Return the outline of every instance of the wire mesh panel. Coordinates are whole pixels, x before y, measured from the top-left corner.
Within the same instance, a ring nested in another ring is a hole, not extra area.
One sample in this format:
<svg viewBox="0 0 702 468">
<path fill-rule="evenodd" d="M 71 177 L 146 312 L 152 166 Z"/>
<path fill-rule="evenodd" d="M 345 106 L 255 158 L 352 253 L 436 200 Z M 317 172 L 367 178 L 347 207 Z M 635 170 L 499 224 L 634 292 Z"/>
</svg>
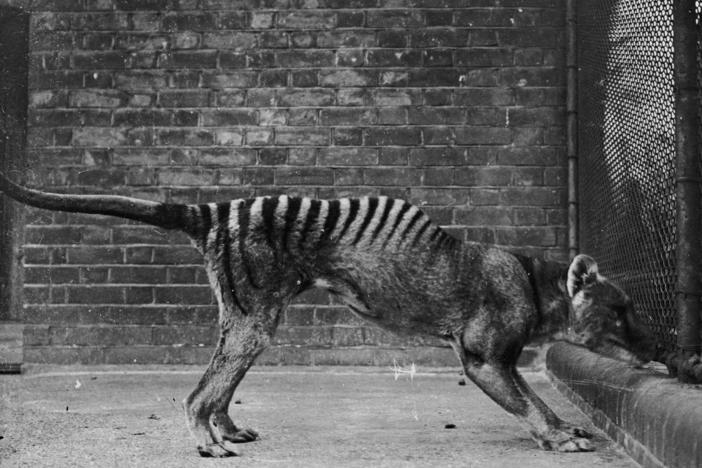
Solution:
<svg viewBox="0 0 702 468">
<path fill-rule="evenodd" d="M 673 0 L 585 0 L 578 3 L 579 117 L 580 198 L 581 202 L 580 228 L 581 250 L 594 256 L 608 276 L 623 286 L 634 299 L 639 313 L 651 326 L 665 346 L 672 350 L 676 343 L 675 286 L 676 282 L 675 251 L 676 241 L 675 130 L 673 55 Z"/>
</svg>

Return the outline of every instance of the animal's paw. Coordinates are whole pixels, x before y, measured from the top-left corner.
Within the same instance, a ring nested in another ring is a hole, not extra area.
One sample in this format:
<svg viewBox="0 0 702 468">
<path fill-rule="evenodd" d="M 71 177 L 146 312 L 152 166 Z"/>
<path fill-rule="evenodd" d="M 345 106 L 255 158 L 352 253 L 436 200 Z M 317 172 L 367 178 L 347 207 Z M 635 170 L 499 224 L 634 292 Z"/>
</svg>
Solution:
<svg viewBox="0 0 702 468">
<path fill-rule="evenodd" d="M 547 436 L 537 438 L 537 443 L 542 449 L 550 451 L 569 452 L 577 452 L 594 451 L 595 449 L 591 442 L 586 437 L 591 435 L 582 429 L 576 428 L 572 428 L 573 431 L 577 430 L 582 432 L 582 436 L 571 434 L 565 431 L 559 430 L 551 430 Z"/>
<path fill-rule="evenodd" d="M 197 448 L 200 456 L 205 457 L 221 458 L 234 456 L 238 456 L 237 452 L 234 449 L 232 443 L 225 441 L 221 443 L 210 443 L 204 446 L 200 445 Z"/>
<path fill-rule="evenodd" d="M 563 423 L 560 427 L 561 430 L 572 436 L 576 438 L 584 438 L 589 439 L 593 438 L 593 434 L 589 432 L 581 427 L 572 425 L 567 423 Z"/>
<path fill-rule="evenodd" d="M 215 440 L 221 440 L 237 443 L 244 443 L 256 440 L 259 436 L 258 432 L 257 432 L 252 429 L 241 429 L 237 427 L 226 413 L 222 412 L 217 412 L 212 415 L 211 419 L 212 429 L 218 432 L 220 437 L 215 437 Z"/>
<path fill-rule="evenodd" d="M 254 430 L 249 428 L 247 429 L 237 429 L 232 432 L 222 432 L 221 434 L 223 439 L 230 442 L 235 443 L 244 443 L 254 441 L 259 438 L 259 434 Z"/>
</svg>

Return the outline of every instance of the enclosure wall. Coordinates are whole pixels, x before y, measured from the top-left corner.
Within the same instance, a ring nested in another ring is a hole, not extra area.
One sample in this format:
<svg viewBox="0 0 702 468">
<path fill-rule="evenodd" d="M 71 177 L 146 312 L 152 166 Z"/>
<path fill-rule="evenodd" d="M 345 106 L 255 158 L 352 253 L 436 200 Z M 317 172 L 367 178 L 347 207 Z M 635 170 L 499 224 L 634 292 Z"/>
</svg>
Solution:
<svg viewBox="0 0 702 468">
<path fill-rule="evenodd" d="M 31 50 L 28 157 L 30 169 L 19 177 L 38 187 L 76 192 L 125 194 L 152 199 L 197 202 L 282 193 L 320 197 L 384 195 L 409 199 L 459 238 L 495 243 L 550 258 L 567 259 L 566 211 L 564 6 L 561 0 L 419 0 L 227 0 L 66 0 L 31 2 Z M 206 362 L 216 336 L 216 312 L 199 257 L 182 236 L 119 220 L 30 210 L 26 227 L 24 308 L 26 361 L 36 362 Z M 395 338 L 359 322 L 323 294 L 303 296 L 285 315 L 271 351 L 262 360 L 277 363 L 390 363 L 404 345 L 417 363 L 441 363 L 450 352 Z"/>
</svg>

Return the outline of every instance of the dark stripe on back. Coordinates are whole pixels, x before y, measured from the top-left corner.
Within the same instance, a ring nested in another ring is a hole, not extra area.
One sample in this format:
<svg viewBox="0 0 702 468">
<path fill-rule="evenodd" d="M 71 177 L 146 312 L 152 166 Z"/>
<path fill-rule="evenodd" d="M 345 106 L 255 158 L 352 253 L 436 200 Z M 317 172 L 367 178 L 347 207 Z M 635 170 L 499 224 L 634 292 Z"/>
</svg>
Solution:
<svg viewBox="0 0 702 468">
<path fill-rule="evenodd" d="M 390 198 L 387 199 L 385 207 L 378 224 L 374 230 L 371 237 L 371 245 L 375 240 L 379 233 L 383 228 L 386 222 L 390 212 L 394 204 L 394 199 Z"/>
<path fill-rule="evenodd" d="M 302 200 L 298 197 L 290 198 L 289 196 L 287 209 L 284 217 L 285 223 L 284 230 L 282 234 L 282 243 L 283 251 L 287 251 L 287 244 L 288 238 L 293 228 L 299 212 Z"/>
<path fill-rule="evenodd" d="M 300 237 L 299 244 L 300 248 L 304 248 L 308 233 L 312 226 L 316 222 L 320 212 L 321 206 L 321 202 L 318 200 L 311 200 L 311 202 Z"/>
<path fill-rule="evenodd" d="M 340 200 L 333 200 L 328 203 L 328 210 L 324 225 L 322 234 L 320 237 L 320 241 L 328 239 L 331 234 L 336 226 L 336 224 L 340 215 Z"/>
<path fill-rule="evenodd" d="M 413 240 L 411 246 L 413 246 L 417 244 L 423 234 L 429 227 L 432 223 L 431 223 L 430 219 L 427 219 L 418 231 Z"/>
<path fill-rule="evenodd" d="M 223 268 L 227 284 L 224 286 L 229 290 L 236 305 L 244 314 L 248 314 L 239 301 L 234 288 L 234 281 L 231 266 L 231 242 L 229 226 L 229 219 L 230 203 L 219 203 L 217 207 L 218 228 L 217 235 L 218 240 L 217 244 L 222 248 L 222 263 L 221 267 Z"/>
<path fill-rule="evenodd" d="M 263 199 L 262 210 L 262 214 L 263 226 L 267 242 L 270 247 L 274 249 L 274 232 L 275 212 L 279 201 L 277 197 L 267 197 Z"/>
<path fill-rule="evenodd" d="M 410 232 L 412 228 L 418 221 L 423 215 L 423 214 L 419 209 L 412 218 L 400 236 L 401 240 L 404 240 L 406 235 Z"/>
<path fill-rule="evenodd" d="M 205 250 L 207 246 L 207 241 L 209 233 L 212 227 L 212 214 L 209 205 L 205 204 L 199 205 L 200 213 L 201 233 L 202 237 L 200 240 L 203 246 L 203 250 Z"/>
<path fill-rule="evenodd" d="M 248 199 L 239 203 L 237 208 L 238 218 L 238 247 L 245 273 L 250 284 L 255 287 L 261 287 L 255 283 L 252 273 L 252 270 L 247 253 L 246 240 L 249 234 L 250 208 L 255 200 L 253 199 Z"/>
<path fill-rule="evenodd" d="M 345 221 L 343 228 L 337 240 L 341 240 L 353 222 L 359 210 L 360 202 L 358 199 L 350 199 L 350 205 L 349 214 Z"/>
<path fill-rule="evenodd" d="M 353 242 L 353 245 L 356 245 L 360 240 L 365 230 L 373 218 L 375 214 L 379 201 L 377 198 L 373 197 L 368 199 L 368 209 L 365 216 L 361 226 L 360 227 Z"/>
<path fill-rule="evenodd" d="M 430 243 L 433 243 L 436 239 L 442 232 L 442 230 L 437 226 L 431 236 L 429 240 Z"/>
<path fill-rule="evenodd" d="M 383 246 L 385 246 L 390 240 L 404 217 L 405 213 L 409 210 L 411 206 L 409 203 L 405 202 L 398 213 L 395 220 L 392 228 L 388 236 L 385 240 Z"/>
</svg>

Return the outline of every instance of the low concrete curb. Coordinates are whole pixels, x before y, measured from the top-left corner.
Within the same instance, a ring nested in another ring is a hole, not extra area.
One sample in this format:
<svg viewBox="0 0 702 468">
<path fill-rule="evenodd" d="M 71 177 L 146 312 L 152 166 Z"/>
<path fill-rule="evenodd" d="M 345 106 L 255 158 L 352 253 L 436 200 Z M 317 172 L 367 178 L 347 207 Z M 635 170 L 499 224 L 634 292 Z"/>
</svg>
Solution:
<svg viewBox="0 0 702 468">
<path fill-rule="evenodd" d="M 557 387 L 592 418 L 593 422 L 626 449 L 633 458 L 645 467 L 702 467 L 702 386 L 681 384 L 661 373 L 646 369 L 634 369 L 620 362 L 606 358 L 569 344 L 557 343 L 547 353 L 546 364 Z"/>
</svg>

